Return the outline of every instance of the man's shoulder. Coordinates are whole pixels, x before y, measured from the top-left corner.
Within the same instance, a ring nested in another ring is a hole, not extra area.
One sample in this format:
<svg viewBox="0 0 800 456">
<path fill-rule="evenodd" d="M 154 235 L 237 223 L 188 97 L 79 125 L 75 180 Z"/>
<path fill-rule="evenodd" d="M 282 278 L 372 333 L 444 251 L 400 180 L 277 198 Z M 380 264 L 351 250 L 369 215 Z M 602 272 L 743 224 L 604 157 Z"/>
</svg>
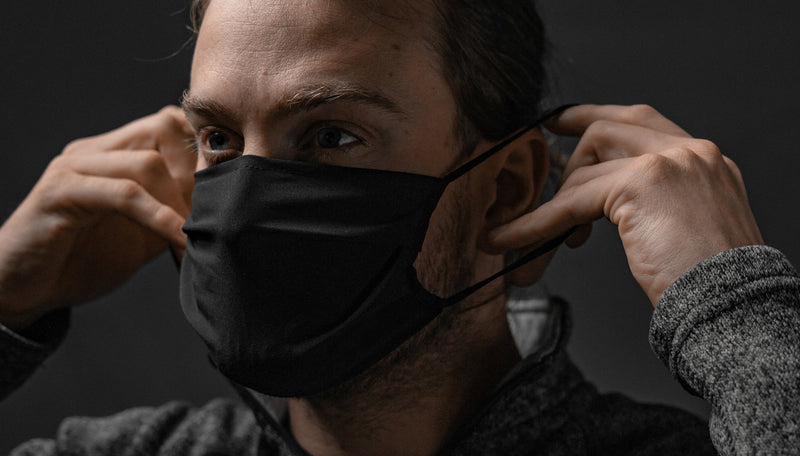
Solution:
<svg viewBox="0 0 800 456">
<path fill-rule="evenodd" d="M 707 423 L 689 412 L 665 405 L 641 403 L 620 394 L 600 394 L 593 385 L 585 380 L 564 351 L 558 351 L 536 368 L 520 372 L 493 399 L 490 405 L 463 432 L 448 455 L 494 454 L 528 454 L 532 451 L 542 454 L 590 454 L 649 455 L 716 454 L 710 439 Z"/>
<path fill-rule="evenodd" d="M 710 440 L 707 422 L 683 410 L 663 405 L 640 403 L 620 394 L 600 394 L 594 386 L 584 378 L 565 350 L 571 327 L 569 307 L 564 299 L 554 298 L 551 302 L 548 319 L 543 329 L 538 351 L 526 357 L 495 393 L 486 405 L 461 431 L 444 454 L 453 455 L 490 454 L 528 454 L 532 451 L 542 454 L 634 454 L 638 455 L 705 454 L 716 454 Z"/>
<path fill-rule="evenodd" d="M 584 438 L 597 449 L 610 448 L 619 448 L 618 454 L 659 454 L 663 455 L 678 454 L 703 454 L 716 455 L 709 433 L 708 422 L 684 410 L 661 404 L 639 402 L 619 393 L 599 394 L 579 420 L 585 429 Z"/>
</svg>

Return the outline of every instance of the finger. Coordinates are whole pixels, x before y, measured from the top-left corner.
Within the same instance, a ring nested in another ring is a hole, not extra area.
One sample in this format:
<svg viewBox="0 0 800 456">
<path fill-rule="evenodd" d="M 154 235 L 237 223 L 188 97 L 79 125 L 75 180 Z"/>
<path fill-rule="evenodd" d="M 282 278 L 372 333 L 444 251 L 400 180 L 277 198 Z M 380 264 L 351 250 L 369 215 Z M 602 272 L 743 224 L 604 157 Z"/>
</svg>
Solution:
<svg viewBox="0 0 800 456">
<path fill-rule="evenodd" d="M 178 123 L 174 127 L 180 127 L 180 134 L 172 134 L 162 135 L 157 138 L 158 141 L 156 147 L 165 158 L 168 168 L 173 175 L 179 178 L 192 177 L 193 183 L 193 175 L 196 168 L 197 154 L 193 146 L 194 135 L 194 131 L 187 119 L 183 110 L 176 108 L 167 110 L 163 113 L 170 118 L 170 122 Z"/>
<path fill-rule="evenodd" d="M 521 287 L 529 286 L 538 281 L 544 268 L 549 262 L 557 250 L 554 249 L 549 252 L 524 265 L 510 272 L 508 278 L 513 285 Z M 565 242 L 569 247 L 574 248 L 578 247 L 586 241 L 591 233 L 592 225 L 588 224 L 579 226 L 576 230 Z M 519 256 L 521 257 L 533 251 L 535 247 L 527 247 L 529 248 L 519 249 Z"/>
<path fill-rule="evenodd" d="M 585 243 L 589 238 L 591 234 L 592 230 L 592 224 L 585 224 L 577 227 L 576 231 L 568 237 L 565 241 L 566 245 L 571 248 L 575 248 L 579 247 Z"/>
<path fill-rule="evenodd" d="M 190 199 L 186 199 L 184 186 L 169 171 L 164 157 L 156 151 L 126 151 L 107 153 L 83 154 L 59 157 L 66 164 L 58 164 L 62 166 L 67 166 L 72 171 L 85 176 L 94 176 L 133 180 L 141 185 L 152 195 L 162 202 L 171 206 L 179 213 L 184 216 L 188 216 L 190 205 Z"/>
<path fill-rule="evenodd" d="M 176 107 L 166 107 L 160 114 L 165 117 L 165 122 L 172 125 L 173 133 L 165 132 L 158 136 L 156 148 L 164 158 L 169 172 L 176 180 L 181 190 L 182 198 L 187 207 L 191 205 L 191 196 L 194 184 L 194 175 L 197 165 L 197 154 L 193 145 L 194 131 L 187 119 L 183 110 Z"/>
<path fill-rule="evenodd" d="M 67 166 L 81 175 L 131 179 L 143 185 L 148 191 L 152 192 L 157 188 L 169 183 L 172 178 L 168 170 L 164 157 L 155 150 L 126 150 L 113 153 L 99 153 L 78 155 L 67 158 Z"/>
<path fill-rule="evenodd" d="M 63 187 L 61 198 L 66 210 L 71 206 L 82 211 L 97 212 L 101 211 L 118 213 L 152 231 L 173 245 L 184 248 L 186 244 L 186 238 L 181 229 L 185 219 L 171 207 L 160 202 L 146 191 L 141 185 L 132 180 L 93 176 L 89 176 L 74 174 L 74 183 Z"/>
<path fill-rule="evenodd" d="M 562 191 L 574 186 L 578 186 L 597 178 L 603 175 L 611 173 L 631 163 L 635 158 L 622 158 L 591 165 L 583 166 L 578 168 L 571 172 L 563 181 L 559 191 Z"/>
<path fill-rule="evenodd" d="M 559 135 L 580 136 L 587 130 L 592 123 L 603 120 L 639 126 L 675 136 L 687 138 L 692 137 L 687 132 L 665 117 L 652 107 L 640 104 L 631 106 L 611 105 L 580 105 L 568 109 L 559 115 L 545 122 L 547 129 Z"/>
<path fill-rule="evenodd" d="M 95 152 L 128 149 L 158 149 L 159 144 L 163 144 L 178 138 L 184 141 L 190 141 L 194 133 L 180 108 L 173 106 L 167 106 L 157 113 L 138 119 L 110 132 L 88 138 L 80 139 L 72 142 L 64 150 L 64 154 Z"/>
<path fill-rule="evenodd" d="M 693 139 L 679 138 L 639 126 L 603 120 L 592 123 L 585 132 L 567 164 L 562 175 L 562 180 L 566 180 L 576 169 L 600 163 L 623 158 L 633 157 L 649 153 L 657 153 L 662 150 L 673 147 L 678 143 L 684 143 Z"/>
<path fill-rule="evenodd" d="M 616 172 L 600 176 L 581 185 L 560 191 L 552 200 L 542 205 L 537 209 L 518 218 L 507 224 L 494 229 L 489 235 L 489 244 L 498 249 L 514 249 L 538 244 L 557 237 L 574 227 L 590 223 L 604 216 L 604 205 L 618 177 Z"/>
</svg>

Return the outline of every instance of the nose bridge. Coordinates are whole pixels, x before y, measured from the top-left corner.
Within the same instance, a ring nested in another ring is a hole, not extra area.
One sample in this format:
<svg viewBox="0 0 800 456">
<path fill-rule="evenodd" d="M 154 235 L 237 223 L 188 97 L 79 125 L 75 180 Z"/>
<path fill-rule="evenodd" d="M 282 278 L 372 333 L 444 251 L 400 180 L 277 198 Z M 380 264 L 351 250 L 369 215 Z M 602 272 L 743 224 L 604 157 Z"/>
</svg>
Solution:
<svg viewBox="0 0 800 456">
<path fill-rule="evenodd" d="M 242 152 L 243 155 L 249 155 L 267 158 L 287 159 L 285 150 L 281 150 L 281 141 L 276 130 L 263 122 L 255 121 L 255 125 L 244 128 L 242 132 L 244 141 L 244 146 Z"/>
<path fill-rule="evenodd" d="M 266 158 L 288 160 L 303 160 L 304 158 L 298 149 L 296 142 L 298 141 L 294 123 L 286 119 L 277 118 L 270 112 L 261 108 L 261 106 L 269 106 L 269 101 L 259 102 L 260 106 L 249 116 L 242 120 L 240 127 L 240 132 L 244 141 L 241 155 L 250 155 Z"/>
<path fill-rule="evenodd" d="M 275 154 L 272 148 L 268 146 L 268 142 L 264 139 L 260 138 L 256 135 L 250 135 L 248 138 L 247 134 L 244 139 L 245 140 L 244 144 L 243 155 L 247 155 L 258 156 L 268 158 L 278 158 Z M 261 132 L 260 136 L 264 136 L 266 134 Z"/>
</svg>

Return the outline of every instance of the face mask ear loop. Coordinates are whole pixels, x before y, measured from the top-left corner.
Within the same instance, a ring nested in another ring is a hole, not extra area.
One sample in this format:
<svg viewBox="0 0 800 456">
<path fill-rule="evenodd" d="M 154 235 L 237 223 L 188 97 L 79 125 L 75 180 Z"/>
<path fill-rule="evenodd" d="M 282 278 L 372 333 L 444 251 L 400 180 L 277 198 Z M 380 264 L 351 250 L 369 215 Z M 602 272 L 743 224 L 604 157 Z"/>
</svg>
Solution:
<svg viewBox="0 0 800 456">
<path fill-rule="evenodd" d="M 525 127 L 508 137 L 470 161 L 450 173 L 443 178 L 448 184 L 462 176 L 480 164 L 524 134 L 544 122 L 560 114 L 564 111 L 572 107 L 577 106 L 577 104 L 566 104 L 546 113 L 533 123 Z"/>
<path fill-rule="evenodd" d="M 444 303 L 444 307 L 460 302 L 479 289 L 496 279 L 524 265 L 556 248 L 568 238 L 578 227 L 573 227 L 560 236 L 545 243 L 539 247 L 521 257 L 500 271 L 445 299 Z"/>
<path fill-rule="evenodd" d="M 277 428 L 279 427 L 271 415 L 255 396 L 247 389 L 222 374 L 231 386 L 239 395 L 245 403 L 253 412 L 257 422 L 263 428 L 269 427 L 272 428 Z M 211 357 L 209 353 L 206 358 L 213 368 L 219 372 L 220 372 L 216 364 Z"/>
<path fill-rule="evenodd" d="M 255 395 L 251 391 L 228 378 L 223 375 L 231 386 L 237 393 L 247 406 L 253 413 L 257 423 L 262 431 L 268 429 L 283 435 L 284 440 L 293 451 L 296 456 L 304 455 L 309 456 L 300 446 L 293 437 L 272 415 Z M 218 370 L 216 365 L 209 355 L 207 359 L 214 369 Z"/>
</svg>

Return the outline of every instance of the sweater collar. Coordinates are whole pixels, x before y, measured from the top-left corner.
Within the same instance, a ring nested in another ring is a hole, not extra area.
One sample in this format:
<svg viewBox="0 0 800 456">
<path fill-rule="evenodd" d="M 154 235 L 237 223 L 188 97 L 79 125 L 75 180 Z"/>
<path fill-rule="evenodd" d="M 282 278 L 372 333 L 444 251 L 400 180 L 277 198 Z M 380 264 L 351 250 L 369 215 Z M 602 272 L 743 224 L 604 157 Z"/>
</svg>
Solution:
<svg viewBox="0 0 800 456">
<path fill-rule="evenodd" d="M 524 357 L 504 378 L 486 403 L 454 436 L 438 454 L 445 455 L 463 454 L 468 447 L 468 454 L 481 454 L 480 447 L 503 438 L 509 431 L 506 423 L 512 421 L 518 424 L 527 423 L 526 429 L 535 430 L 537 418 L 561 399 L 555 391 L 567 391 L 570 386 L 583 382 L 583 378 L 564 351 L 571 329 L 571 319 L 568 304 L 558 297 L 523 296 L 511 294 L 508 303 L 508 318 L 518 350 Z M 262 445 L 266 448 L 280 448 L 280 454 L 296 456 L 310 456 L 296 441 L 285 425 L 287 416 L 285 401 L 272 397 L 266 406 L 247 388 L 232 384 L 246 404 L 253 412 L 262 430 Z"/>
</svg>

